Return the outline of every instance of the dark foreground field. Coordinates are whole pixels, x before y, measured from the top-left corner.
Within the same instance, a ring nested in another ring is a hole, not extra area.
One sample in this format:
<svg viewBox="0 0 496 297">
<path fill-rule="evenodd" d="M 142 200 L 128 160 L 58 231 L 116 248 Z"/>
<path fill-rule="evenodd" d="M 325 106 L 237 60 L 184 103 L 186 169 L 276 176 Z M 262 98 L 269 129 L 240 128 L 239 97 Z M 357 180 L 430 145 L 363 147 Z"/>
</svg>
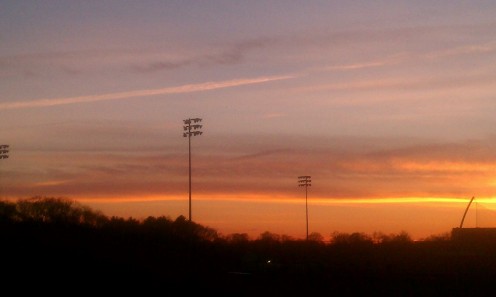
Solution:
<svg viewBox="0 0 496 297">
<path fill-rule="evenodd" d="M 23 294 L 63 295 L 67 296 L 83 294 L 116 296 L 121 294 L 169 296 L 253 296 L 494 296 L 496 292 L 496 244 L 489 241 L 469 242 L 441 239 L 418 242 L 397 238 L 376 243 L 361 234 L 343 234 L 331 243 L 295 240 L 282 240 L 268 233 L 258 239 L 250 240 L 242 234 L 221 237 L 213 230 L 186 220 L 182 217 L 172 220 L 165 218 L 149 218 L 142 222 L 130 219 L 108 218 L 97 216 L 92 219 L 78 217 L 77 222 L 66 217 L 26 216 L 17 204 L 15 214 L 0 208 L 0 223 L 2 258 L 2 291 Z"/>
</svg>

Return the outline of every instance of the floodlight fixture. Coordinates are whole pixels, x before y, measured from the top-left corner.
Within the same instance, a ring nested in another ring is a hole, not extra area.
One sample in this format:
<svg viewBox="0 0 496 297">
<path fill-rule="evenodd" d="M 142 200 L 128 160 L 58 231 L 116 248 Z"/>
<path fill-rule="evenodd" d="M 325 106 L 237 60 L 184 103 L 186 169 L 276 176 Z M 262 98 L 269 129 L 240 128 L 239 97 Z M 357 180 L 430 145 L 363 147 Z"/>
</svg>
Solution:
<svg viewBox="0 0 496 297">
<path fill-rule="evenodd" d="M 8 156 L 9 150 L 9 145 L 0 145 L 0 159 L 5 159 L 9 158 L 9 154 Z"/>
</svg>

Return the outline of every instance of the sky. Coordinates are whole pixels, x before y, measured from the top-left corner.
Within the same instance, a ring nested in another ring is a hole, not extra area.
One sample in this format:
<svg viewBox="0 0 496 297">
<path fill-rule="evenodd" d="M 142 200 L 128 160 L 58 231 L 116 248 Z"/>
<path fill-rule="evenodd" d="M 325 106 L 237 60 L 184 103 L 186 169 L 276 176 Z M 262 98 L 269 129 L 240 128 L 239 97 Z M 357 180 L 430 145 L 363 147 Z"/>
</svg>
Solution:
<svg viewBox="0 0 496 297">
<path fill-rule="evenodd" d="M 14 200 L 39 196 L 71 198 L 111 216 L 143 218 L 149 216 L 188 217 L 188 139 L 183 137 L 183 119 L 202 118 L 202 135 L 191 138 L 192 178 L 192 220 L 218 230 L 221 234 L 246 233 L 254 237 L 266 231 L 304 239 L 307 207 L 310 232 L 319 232 L 327 239 L 334 232 L 394 233 L 407 232 L 416 239 L 452 231 L 459 223 L 471 197 L 477 197 L 465 221 L 467 227 L 496 227 L 496 215 L 493 211 L 496 195 L 496 1 L 316 1 L 219 1 L 18 1 L 4 0 L 0 4 L 0 144 L 10 144 L 9 159 L 0 159 L 0 198 Z M 300 175 L 312 176 L 307 198 L 297 179 Z"/>
</svg>

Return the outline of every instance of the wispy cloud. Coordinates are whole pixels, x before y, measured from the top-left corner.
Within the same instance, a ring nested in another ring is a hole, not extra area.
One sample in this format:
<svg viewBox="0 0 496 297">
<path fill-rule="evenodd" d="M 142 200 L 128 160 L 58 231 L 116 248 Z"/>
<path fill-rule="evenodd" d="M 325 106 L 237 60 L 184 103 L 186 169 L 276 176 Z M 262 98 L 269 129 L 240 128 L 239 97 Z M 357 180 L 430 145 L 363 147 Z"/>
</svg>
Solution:
<svg viewBox="0 0 496 297">
<path fill-rule="evenodd" d="M 295 75 L 285 75 L 281 76 L 269 76 L 263 77 L 242 79 L 194 84 L 182 85 L 182 86 L 154 89 L 140 90 L 124 92 L 95 95 L 73 97 L 57 98 L 39 99 L 30 101 L 18 102 L 8 102 L 0 103 L 0 110 L 18 109 L 42 107 L 47 107 L 79 103 L 87 103 L 103 101 L 126 99 L 136 97 L 145 97 L 159 95 L 186 93 L 205 91 L 220 89 L 239 86 L 262 83 L 280 80 L 284 80 L 298 77 Z"/>
<path fill-rule="evenodd" d="M 492 53 L 496 52 L 496 42 L 490 42 L 486 43 L 476 44 L 465 45 L 447 49 L 436 51 L 431 52 L 426 54 L 424 58 L 433 59 L 444 58 L 449 57 L 465 55 L 479 54 Z"/>
<path fill-rule="evenodd" d="M 487 71 L 478 73 L 448 74 L 444 76 L 432 77 L 394 78 L 376 78 L 336 83 L 328 83 L 301 87 L 297 86 L 292 89 L 296 92 L 303 92 L 338 91 L 359 91 L 380 90 L 384 91 L 405 90 L 449 90 L 458 89 L 464 87 L 468 87 L 494 85 L 495 77 L 493 71 Z M 390 100 L 386 98 L 381 98 L 377 100 Z"/>
<path fill-rule="evenodd" d="M 104 50 L 91 50 L 44 52 L 6 56 L 0 56 L 0 77 L 13 77 L 20 74 L 25 77 L 45 76 L 48 70 L 54 73 L 60 73 L 72 75 L 76 74 L 109 72 L 127 70 L 138 73 L 154 73 L 154 72 L 175 70 L 187 67 L 209 67 L 219 65 L 231 65 L 243 62 L 252 51 L 269 47 L 278 42 L 276 38 L 265 38 L 261 37 L 225 44 L 214 48 L 200 50 L 196 48 L 185 48 L 181 50 L 153 49 L 142 49 L 138 50 L 126 49 Z"/>
<path fill-rule="evenodd" d="M 283 153 L 288 153 L 291 151 L 287 149 L 279 149 L 277 150 L 268 150 L 250 154 L 245 155 L 234 158 L 233 160 L 248 160 L 275 155 Z"/>
<path fill-rule="evenodd" d="M 360 63 L 343 65 L 331 66 L 324 69 L 327 70 L 354 70 L 366 68 L 377 67 L 383 66 L 387 63 L 378 61 L 376 62 Z"/>
<path fill-rule="evenodd" d="M 277 118 L 285 117 L 288 115 L 284 113 L 274 112 L 276 113 L 269 113 L 262 115 L 262 118 L 266 119 L 270 119 Z"/>
<path fill-rule="evenodd" d="M 276 38 L 269 39 L 267 38 L 257 38 L 243 41 L 222 48 L 206 54 L 200 54 L 196 56 L 191 56 L 177 60 L 156 60 L 152 62 L 136 65 L 135 64 L 132 68 L 140 72 L 153 72 L 165 70 L 171 70 L 189 66 L 199 66 L 203 67 L 208 66 L 237 64 L 243 61 L 249 53 L 251 51 L 268 47 L 276 42 Z"/>
<path fill-rule="evenodd" d="M 239 139 L 243 149 L 226 147 L 225 141 L 219 142 L 216 152 L 196 155 L 195 171 L 197 192 L 202 195 L 233 195 L 291 197 L 295 195 L 295 179 L 302 171 L 312 175 L 315 183 L 311 188 L 316 197 L 331 199 L 354 198 L 437 197 L 465 197 L 476 193 L 480 197 L 495 197 L 494 182 L 496 158 L 493 153 L 496 139 L 456 143 L 444 143 L 421 140 L 408 145 L 404 139 L 375 139 L 372 146 L 369 139 L 307 138 L 304 146 L 299 146 L 301 140 L 286 136 L 278 136 L 275 140 L 277 146 L 271 149 L 272 140 L 261 141 L 257 138 Z M 30 161 L 38 158 L 47 164 L 41 177 L 38 165 L 19 164 L 17 169 L 5 175 L 6 192 L 13 196 L 31 196 L 39 194 L 69 196 L 87 197 L 102 195 L 110 197 L 129 196 L 155 196 L 172 197 L 184 192 L 187 176 L 187 153 L 173 149 L 159 151 L 147 148 L 133 152 L 128 151 L 110 152 L 106 151 L 38 152 L 29 152 Z M 320 143 L 319 148 L 307 148 L 310 143 Z"/>
</svg>

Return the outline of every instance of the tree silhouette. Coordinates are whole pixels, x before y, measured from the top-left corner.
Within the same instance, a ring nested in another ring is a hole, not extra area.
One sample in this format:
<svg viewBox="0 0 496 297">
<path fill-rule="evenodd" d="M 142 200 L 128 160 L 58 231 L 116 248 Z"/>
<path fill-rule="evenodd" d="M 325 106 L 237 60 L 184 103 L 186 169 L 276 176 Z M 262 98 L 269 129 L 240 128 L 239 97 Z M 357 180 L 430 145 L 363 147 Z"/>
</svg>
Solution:
<svg viewBox="0 0 496 297">
<path fill-rule="evenodd" d="M 87 224 L 97 226 L 101 225 L 107 221 L 106 217 L 99 212 L 95 211 L 88 207 L 82 205 L 75 201 L 62 198 L 42 197 L 37 196 L 32 198 L 18 201 L 16 205 L 16 209 L 21 220 L 51 223 L 82 224 Z"/>
<path fill-rule="evenodd" d="M 19 220 L 19 215 L 17 211 L 16 204 L 11 202 L 5 201 L 0 201 L 0 222 L 5 222 L 3 223 L 17 221 Z"/>
<path fill-rule="evenodd" d="M 174 234 L 179 237 L 184 239 L 188 238 L 191 239 L 209 241 L 213 241 L 219 238 L 217 231 L 211 228 L 203 226 L 192 221 L 190 221 L 185 217 L 181 215 L 177 217 L 175 221 L 172 223 L 173 229 Z"/>
<path fill-rule="evenodd" d="M 364 233 L 356 232 L 350 234 L 348 233 L 343 233 L 335 232 L 331 234 L 331 244 L 336 245 L 368 245 L 373 243 L 373 242 L 372 238 L 368 235 Z"/>
<path fill-rule="evenodd" d="M 320 233 L 316 232 L 311 232 L 308 237 L 309 242 L 310 241 L 319 242 L 323 242 L 324 240 L 324 238 Z"/>
<path fill-rule="evenodd" d="M 62 293 L 63 284 L 75 285 L 75 280 L 84 284 L 89 294 L 102 288 L 108 292 L 128 293 L 132 290 L 141 291 L 150 288 L 150 294 L 166 288 L 171 291 L 195 286 L 205 295 L 212 294 L 230 296 L 318 295 L 331 293 L 338 296 L 366 296 L 376 294 L 382 296 L 493 296 L 495 292 L 493 276 L 496 272 L 496 243 L 460 243 L 446 236 L 422 242 L 414 242 L 408 233 L 390 234 L 376 233 L 371 236 L 361 232 L 347 233 L 332 232 L 330 242 L 324 242 L 321 233 L 311 233 L 308 241 L 266 231 L 252 241 L 246 233 L 236 233 L 221 237 L 216 230 L 188 220 L 182 215 L 173 220 L 165 216 L 140 219 L 133 218 L 107 217 L 73 201 L 60 198 L 36 197 L 15 202 L 0 201 L 0 232 L 3 256 L 2 269 L 9 272 L 3 279 L 5 284 L 14 283 L 21 274 L 28 285 L 38 289 L 48 284 Z"/>
<path fill-rule="evenodd" d="M 265 242 L 279 242 L 280 240 L 280 236 L 277 234 L 267 231 L 265 231 L 259 235 L 258 240 Z"/>
<path fill-rule="evenodd" d="M 390 234 L 388 235 L 380 233 L 375 234 L 376 240 L 381 243 L 398 244 L 402 244 L 411 243 L 412 241 L 411 236 L 405 231 L 403 231 L 397 234 Z"/>
<path fill-rule="evenodd" d="M 247 233 L 234 233 L 230 234 L 225 237 L 228 242 L 234 244 L 244 244 L 249 242 L 250 240 L 250 239 Z"/>
</svg>

